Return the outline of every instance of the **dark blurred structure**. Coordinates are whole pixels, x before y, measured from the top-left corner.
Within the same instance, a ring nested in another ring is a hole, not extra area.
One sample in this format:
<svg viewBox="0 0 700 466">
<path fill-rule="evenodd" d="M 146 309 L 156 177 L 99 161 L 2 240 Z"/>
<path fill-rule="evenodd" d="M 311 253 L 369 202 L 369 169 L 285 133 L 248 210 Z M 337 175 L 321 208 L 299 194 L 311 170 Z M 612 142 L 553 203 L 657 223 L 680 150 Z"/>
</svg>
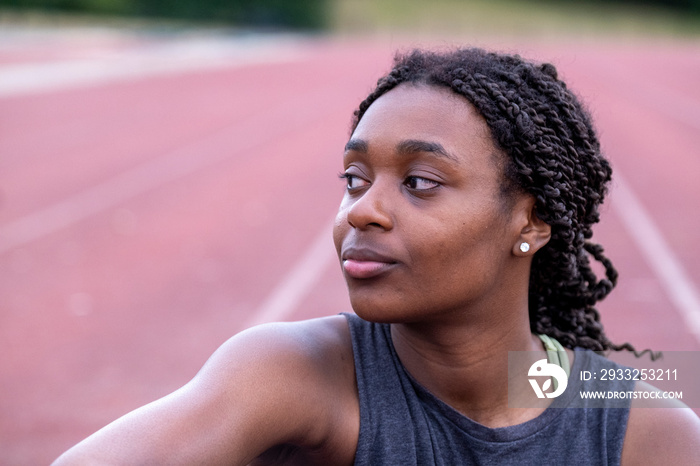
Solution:
<svg viewBox="0 0 700 466">
<path fill-rule="evenodd" d="M 605 4 L 638 5 L 650 5 L 659 6 L 686 12 L 690 12 L 700 14 L 700 0 L 583 0 L 548 0 L 552 3 L 574 3 Z M 0 0 L 0 4 L 3 2 Z"/>
<path fill-rule="evenodd" d="M 131 16 L 165 19 L 182 19 L 190 21 L 210 21 L 221 23 L 262 27 L 304 29 L 321 29 L 326 25 L 327 5 L 332 0 L 155 0 L 0 0 L 0 7 L 22 10 L 41 10 L 50 12 L 81 13 L 108 15 Z"/>
</svg>

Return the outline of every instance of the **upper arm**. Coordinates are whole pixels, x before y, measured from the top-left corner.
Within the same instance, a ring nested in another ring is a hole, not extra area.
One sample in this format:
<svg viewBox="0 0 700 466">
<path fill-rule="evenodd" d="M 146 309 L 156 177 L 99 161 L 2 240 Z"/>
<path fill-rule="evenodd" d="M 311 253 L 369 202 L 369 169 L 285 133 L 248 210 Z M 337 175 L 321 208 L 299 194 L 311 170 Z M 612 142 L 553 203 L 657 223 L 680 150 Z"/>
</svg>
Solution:
<svg viewBox="0 0 700 466">
<path fill-rule="evenodd" d="M 665 464 L 684 465 L 697 464 L 700 447 L 700 419 L 690 408 L 674 400 L 666 400 L 659 402 L 663 407 L 641 407 L 633 400 L 623 447 L 621 463 L 634 465 L 639 464 Z M 647 391 L 655 389 L 647 384 L 642 384 Z"/>
<path fill-rule="evenodd" d="M 230 339 L 216 351 L 193 380 L 180 389 L 165 397 L 128 414 L 91 436 L 61 458 L 72 464 L 79 459 L 88 463 L 101 462 L 130 463 L 167 463 L 246 464 L 268 448 L 283 443 L 313 443 L 322 441 L 334 410 L 330 403 L 333 380 L 342 380 L 329 377 L 334 370 L 341 371 L 343 366 L 333 359 L 347 358 L 342 346 L 324 326 L 301 324 L 274 324 L 248 330 Z"/>
</svg>

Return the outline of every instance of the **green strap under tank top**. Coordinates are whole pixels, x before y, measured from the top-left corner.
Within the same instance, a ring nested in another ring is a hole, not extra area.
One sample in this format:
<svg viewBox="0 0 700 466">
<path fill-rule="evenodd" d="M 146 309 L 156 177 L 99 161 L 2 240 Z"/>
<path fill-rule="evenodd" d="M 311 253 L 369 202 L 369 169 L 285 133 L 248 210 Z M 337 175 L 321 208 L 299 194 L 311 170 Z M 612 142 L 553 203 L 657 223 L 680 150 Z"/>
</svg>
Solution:
<svg viewBox="0 0 700 466">
<path fill-rule="evenodd" d="M 555 364 L 563 369 L 569 378 L 570 372 L 570 365 L 568 356 L 563 346 L 555 339 L 547 335 L 537 334 L 537 335 L 543 343 L 547 354 L 549 364 Z M 552 377 L 555 391 L 557 388 L 558 384 L 555 378 Z"/>
</svg>

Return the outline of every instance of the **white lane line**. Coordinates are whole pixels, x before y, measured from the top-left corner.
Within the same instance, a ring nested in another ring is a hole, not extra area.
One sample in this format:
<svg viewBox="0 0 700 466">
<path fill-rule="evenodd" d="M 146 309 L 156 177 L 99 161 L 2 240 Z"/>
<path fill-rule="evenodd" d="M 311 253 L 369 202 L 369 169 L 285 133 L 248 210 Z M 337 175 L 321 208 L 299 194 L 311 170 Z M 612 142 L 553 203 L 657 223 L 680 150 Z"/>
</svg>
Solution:
<svg viewBox="0 0 700 466">
<path fill-rule="evenodd" d="M 43 209 L 16 220 L 0 227 L 0 254 L 4 253 L 72 225 L 91 216 L 104 211 L 134 197 L 195 172 L 207 166 L 247 151 L 251 151 L 264 137 L 250 138 L 251 134 L 261 133 L 264 122 L 254 118 L 244 123 L 225 128 L 206 138 L 145 163 Z M 226 147 L 236 147 L 235 151 L 221 150 Z M 249 141 L 245 146 L 241 141 Z"/>
<path fill-rule="evenodd" d="M 328 86 L 315 89 L 312 93 L 298 94 L 272 111 L 259 114 L 220 130 L 204 138 L 145 163 L 43 209 L 0 226 L 0 254 L 4 253 L 79 222 L 93 215 L 104 211 L 134 197 L 186 176 L 215 163 L 237 157 L 244 157 L 255 153 L 256 147 L 312 124 L 308 118 L 298 118 L 291 123 L 288 117 L 288 108 L 304 108 L 309 99 L 316 101 L 319 97 L 335 91 L 331 82 Z M 310 115 L 314 120 L 323 116 Z"/>
<path fill-rule="evenodd" d="M 303 54 L 299 39 L 283 36 L 281 37 L 238 39 L 214 38 L 184 39 L 164 44 L 147 45 L 125 51 L 108 51 L 100 57 L 48 63 L 11 64 L 0 66 L 0 97 L 13 97 L 121 81 L 133 80 L 151 76 L 165 75 L 205 69 L 230 68 L 266 63 L 278 63 L 297 59 Z"/>
<path fill-rule="evenodd" d="M 700 295 L 694 285 L 651 217 L 625 180 L 616 168 L 614 177 L 615 181 L 612 206 L 620 217 L 628 232 L 664 288 L 669 298 L 681 315 L 690 333 L 700 342 Z"/>
<path fill-rule="evenodd" d="M 244 328 L 265 323 L 281 320 L 297 309 L 303 298 L 309 293 L 319 280 L 327 266 L 331 263 L 335 256 L 333 245 L 331 239 L 331 227 L 325 226 L 317 236 L 295 265 L 279 283 L 246 324 Z"/>
<path fill-rule="evenodd" d="M 104 211 L 138 195 L 193 172 L 224 157 L 196 157 L 203 152 L 197 143 L 173 153 L 170 153 L 114 177 L 96 186 L 87 189 L 48 207 L 25 216 L 0 227 L 0 254 L 4 253 L 74 224 L 93 215 Z M 227 127 L 227 131 L 214 135 L 220 137 L 231 131 Z"/>
</svg>

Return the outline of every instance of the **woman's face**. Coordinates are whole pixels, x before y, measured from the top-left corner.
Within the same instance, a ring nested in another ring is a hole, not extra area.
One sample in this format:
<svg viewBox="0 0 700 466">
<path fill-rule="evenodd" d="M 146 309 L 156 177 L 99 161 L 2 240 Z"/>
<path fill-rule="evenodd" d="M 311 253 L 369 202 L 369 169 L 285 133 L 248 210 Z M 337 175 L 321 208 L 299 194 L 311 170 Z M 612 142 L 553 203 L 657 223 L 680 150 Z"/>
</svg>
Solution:
<svg viewBox="0 0 700 466">
<path fill-rule="evenodd" d="M 355 312 L 365 319 L 380 322 L 410 322 L 466 310 L 482 304 L 488 305 L 501 294 L 509 279 L 508 269 L 522 226 L 512 215 L 512 202 L 505 201 L 500 193 L 503 176 L 503 155 L 494 145 L 485 121 L 468 101 L 446 89 L 421 85 L 403 84 L 383 95 L 370 106 L 349 140 L 344 157 L 344 174 L 347 186 L 334 226 L 334 239 Z"/>
</svg>

